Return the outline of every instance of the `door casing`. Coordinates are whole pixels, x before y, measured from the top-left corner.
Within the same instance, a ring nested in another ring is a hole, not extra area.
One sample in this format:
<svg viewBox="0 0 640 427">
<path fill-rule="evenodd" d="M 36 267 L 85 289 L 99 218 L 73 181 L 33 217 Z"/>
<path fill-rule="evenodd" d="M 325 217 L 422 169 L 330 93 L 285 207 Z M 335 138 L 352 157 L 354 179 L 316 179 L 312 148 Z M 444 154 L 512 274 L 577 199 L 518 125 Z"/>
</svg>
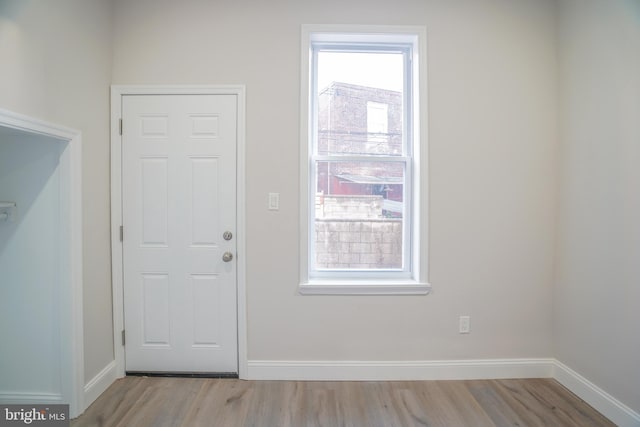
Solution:
<svg viewBox="0 0 640 427">
<path fill-rule="evenodd" d="M 229 94 L 237 96 L 237 163 L 236 167 L 237 191 L 237 279 L 238 373 L 240 379 L 247 379 L 247 336 L 246 313 L 246 293 L 245 198 L 245 85 L 186 86 L 124 85 L 112 85 L 111 90 L 111 220 L 113 322 L 115 367 L 117 378 L 125 376 L 125 349 L 122 343 L 122 332 L 124 328 L 123 263 L 123 247 L 120 237 L 120 228 L 122 224 L 122 138 L 120 134 L 120 120 L 122 116 L 122 97 L 126 95 L 214 95 Z"/>
</svg>

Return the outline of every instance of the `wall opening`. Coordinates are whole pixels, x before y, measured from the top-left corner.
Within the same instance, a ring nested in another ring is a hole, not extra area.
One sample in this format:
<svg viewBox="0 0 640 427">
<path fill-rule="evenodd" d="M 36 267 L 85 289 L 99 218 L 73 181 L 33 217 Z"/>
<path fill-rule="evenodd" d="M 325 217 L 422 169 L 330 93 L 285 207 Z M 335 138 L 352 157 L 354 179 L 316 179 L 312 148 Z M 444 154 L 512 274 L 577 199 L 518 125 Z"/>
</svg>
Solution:
<svg viewBox="0 0 640 427">
<path fill-rule="evenodd" d="M 45 123 L 31 118 L 0 110 L 0 201 L 3 207 L 0 217 L 0 311 L 5 319 L 0 325 L 0 340 L 3 350 L 0 356 L 0 403 L 69 403 L 72 417 L 83 410 L 82 303 L 81 277 L 82 273 L 80 186 L 80 132 Z"/>
</svg>

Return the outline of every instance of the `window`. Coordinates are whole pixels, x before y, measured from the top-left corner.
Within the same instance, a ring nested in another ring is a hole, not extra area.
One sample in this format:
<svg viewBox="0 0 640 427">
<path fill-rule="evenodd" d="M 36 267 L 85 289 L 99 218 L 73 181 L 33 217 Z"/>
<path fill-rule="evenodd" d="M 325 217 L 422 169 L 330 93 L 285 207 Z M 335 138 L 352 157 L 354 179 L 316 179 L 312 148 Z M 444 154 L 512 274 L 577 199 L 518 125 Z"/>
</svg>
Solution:
<svg viewBox="0 0 640 427">
<path fill-rule="evenodd" d="M 421 138 L 419 109 L 420 103 L 420 60 L 425 41 L 424 28 L 358 27 L 354 28 L 303 26 L 302 102 L 301 207 L 301 293 L 333 293 L 364 294 L 427 293 L 429 286 L 420 279 L 427 265 L 421 247 L 425 239 L 425 228 L 420 224 L 421 190 L 420 148 L 424 149 L 426 140 Z"/>
</svg>

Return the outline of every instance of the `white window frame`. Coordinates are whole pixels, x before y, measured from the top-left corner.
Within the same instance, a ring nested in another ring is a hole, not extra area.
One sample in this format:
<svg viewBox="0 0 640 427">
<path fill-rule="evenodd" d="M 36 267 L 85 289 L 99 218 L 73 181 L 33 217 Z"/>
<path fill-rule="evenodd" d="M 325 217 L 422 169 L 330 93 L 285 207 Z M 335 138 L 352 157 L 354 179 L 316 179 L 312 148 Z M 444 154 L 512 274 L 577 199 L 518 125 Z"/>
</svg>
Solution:
<svg viewBox="0 0 640 427">
<path fill-rule="evenodd" d="M 304 295 L 330 295 L 335 294 L 358 295 L 424 295 L 429 293 L 427 251 L 427 202 L 426 191 L 428 187 L 426 179 L 427 152 L 426 91 L 426 31 L 425 27 L 405 26 L 302 25 L 301 54 L 300 197 L 300 277 L 299 292 Z M 412 156 L 407 183 L 410 203 L 405 207 L 411 210 L 409 217 L 410 224 L 405 228 L 410 235 L 406 240 L 411 247 L 405 249 L 411 258 L 405 261 L 407 268 L 396 273 L 388 271 L 368 271 L 357 274 L 349 272 L 342 275 L 338 272 L 320 275 L 310 275 L 310 256 L 314 255 L 310 247 L 312 226 L 310 213 L 314 206 L 315 192 L 310 174 L 313 170 L 311 146 L 315 115 L 311 102 L 315 85 L 313 71 L 313 45 L 338 43 L 355 44 L 373 43 L 398 43 L 411 45 L 411 91 L 408 95 L 412 101 L 411 108 L 410 129 L 404 129 L 413 137 Z"/>
</svg>

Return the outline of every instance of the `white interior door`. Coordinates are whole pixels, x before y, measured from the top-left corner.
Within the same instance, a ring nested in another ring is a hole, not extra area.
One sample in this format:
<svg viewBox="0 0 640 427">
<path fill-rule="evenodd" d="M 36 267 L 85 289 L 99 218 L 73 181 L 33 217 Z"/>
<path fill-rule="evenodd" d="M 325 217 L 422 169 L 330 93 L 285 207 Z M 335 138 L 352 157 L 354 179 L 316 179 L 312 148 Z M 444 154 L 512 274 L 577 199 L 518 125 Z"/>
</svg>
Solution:
<svg viewBox="0 0 640 427">
<path fill-rule="evenodd" d="M 127 371 L 157 372 L 238 373 L 237 350 L 236 211 L 237 95 L 124 95 L 122 99 L 123 134 L 122 139 L 122 169 L 124 301 L 124 319 L 126 335 L 125 362 Z"/>
</svg>

